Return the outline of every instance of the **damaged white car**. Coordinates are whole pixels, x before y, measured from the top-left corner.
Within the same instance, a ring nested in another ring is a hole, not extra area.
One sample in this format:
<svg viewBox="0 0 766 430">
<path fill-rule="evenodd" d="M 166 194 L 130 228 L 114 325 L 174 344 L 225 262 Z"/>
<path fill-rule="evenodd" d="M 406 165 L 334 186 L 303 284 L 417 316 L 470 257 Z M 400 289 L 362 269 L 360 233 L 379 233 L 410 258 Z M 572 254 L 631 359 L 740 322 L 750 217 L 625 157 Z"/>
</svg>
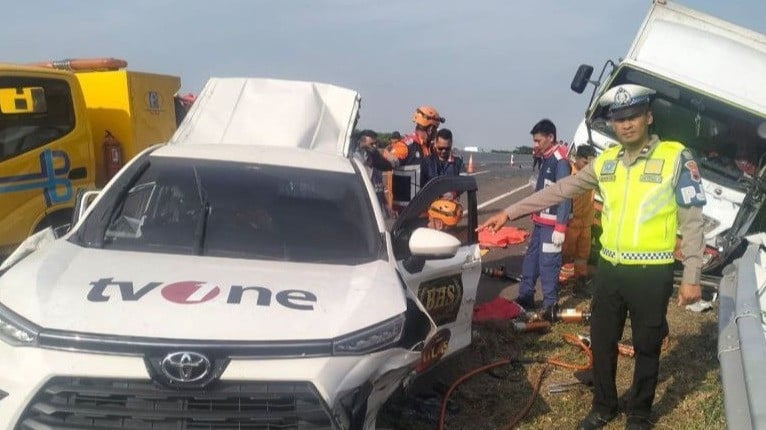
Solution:
<svg viewBox="0 0 766 430">
<path fill-rule="evenodd" d="M 257 79 L 212 79 L 169 144 L 152 147 L 131 161 L 80 214 L 72 230 L 59 240 L 47 241 L 34 237 L 0 267 L 0 377 L 0 423 L 12 429 L 269 429 L 374 429 L 378 409 L 402 382 L 470 343 L 472 313 L 481 267 L 477 236 L 476 182 L 470 177 L 436 179 L 421 191 L 392 227 L 387 227 L 363 162 L 353 156 L 350 137 L 360 104 L 357 92 L 325 84 Z M 461 192 L 467 215 L 453 232 L 430 230 L 422 216 L 432 201 L 449 190 Z"/>
</svg>

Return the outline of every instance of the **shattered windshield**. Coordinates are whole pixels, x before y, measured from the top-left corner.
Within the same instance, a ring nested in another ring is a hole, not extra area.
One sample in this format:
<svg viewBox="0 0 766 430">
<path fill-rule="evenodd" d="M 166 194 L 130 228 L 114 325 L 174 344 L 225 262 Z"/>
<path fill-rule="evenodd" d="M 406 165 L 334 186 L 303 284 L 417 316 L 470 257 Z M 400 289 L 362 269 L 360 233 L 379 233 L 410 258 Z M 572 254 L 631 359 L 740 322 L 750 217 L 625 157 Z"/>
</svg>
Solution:
<svg viewBox="0 0 766 430">
<path fill-rule="evenodd" d="M 238 163 L 152 157 L 147 168 L 139 175 L 113 209 L 100 244 L 103 248 L 110 249 L 303 262 L 316 262 L 340 264 L 356 264 L 371 261 L 378 256 L 380 240 L 373 222 L 374 218 L 363 184 L 354 174 Z M 93 228 L 97 220 L 88 219 L 83 228 Z"/>
<path fill-rule="evenodd" d="M 658 92 L 652 106 L 654 121 L 651 131 L 662 139 L 679 141 L 691 149 L 703 170 L 703 176 L 717 183 L 740 189 L 744 187 L 742 176 L 755 176 L 761 156 L 766 152 L 766 140 L 759 136 L 758 129 L 766 127 L 766 119 L 691 89 L 629 67 L 623 67 L 609 86 L 631 83 L 649 87 Z M 591 128 L 616 140 L 604 108 L 598 108 L 591 116 Z"/>
</svg>

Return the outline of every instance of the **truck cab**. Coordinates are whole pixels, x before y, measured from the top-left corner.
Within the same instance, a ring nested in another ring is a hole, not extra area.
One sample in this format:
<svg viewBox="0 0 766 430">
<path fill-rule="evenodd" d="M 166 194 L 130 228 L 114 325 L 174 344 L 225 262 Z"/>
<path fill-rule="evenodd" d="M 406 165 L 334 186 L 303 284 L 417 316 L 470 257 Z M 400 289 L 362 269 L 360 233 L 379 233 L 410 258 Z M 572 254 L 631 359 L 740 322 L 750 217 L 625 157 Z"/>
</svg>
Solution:
<svg viewBox="0 0 766 430">
<path fill-rule="evenodd" d="M 761 188 L 758 184 L 764 175 L 762 156 L 766 153 L 766 88 L 762 84 L 766 75 L 766 36 L 694 10 L 669 2 L 656 1 L 652 6 L 625 58 L 618 62 L 607 61 L 597 81 L 589 80 L 594 68 L 586 65 L 581 66 L 572 83 L 572 90 L 582 92 L 589 82 L 596 85 L 586 116 L 578 127 L 573 140 L 574 146 L 590 143 L 599 151 L 618 144 L 605 109 L 596 102 L 604 92 L 617 85 L 630 83 L 652 88 L 657 92 L 652 107 L 655 121 L 650 132 L 665 140 L 680 141 L 692 151 L 699 165 L 708 202 L 704 208 L 704 229 L 707 246 L 703 270 L 710 271 L 720 266 L 741 248 L 741 236 L 751 231 L 764 230 L 766 220 L 759 216 L 762 198 Z"/>
<path fill-rule="evenodd" d="M 173 98 L 180 86 L 180 78 L 117 69 L 113 70 L 74 69 L 68 70 L 29 65 L 0 64 L 0 259 L 7 255 L 30 234 L 50 226 L 56 227 L 69 225 L 77 190 L 101 187 L 125 161 L 152 144 L 167 140 L 175 130 L 176 124 Z M 105 141 L 111 143 L 112 151 L 107 155 L 103 146 Z"/>
</svg>

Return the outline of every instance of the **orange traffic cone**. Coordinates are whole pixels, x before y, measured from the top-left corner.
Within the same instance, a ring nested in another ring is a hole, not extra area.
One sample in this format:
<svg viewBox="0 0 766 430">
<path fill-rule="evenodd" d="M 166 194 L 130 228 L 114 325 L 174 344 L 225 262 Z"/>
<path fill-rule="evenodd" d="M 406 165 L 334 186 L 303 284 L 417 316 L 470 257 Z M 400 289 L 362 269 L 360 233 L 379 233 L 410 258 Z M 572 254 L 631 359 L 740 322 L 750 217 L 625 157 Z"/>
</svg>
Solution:
<svg viewBox="0 0 766 430">
<path fill-rule="evenodd" d="M 474 167 L 472 155 L 470 155 L 469 160 L 466 171 L 468 174 L 474 173 Z"/>
</svg>

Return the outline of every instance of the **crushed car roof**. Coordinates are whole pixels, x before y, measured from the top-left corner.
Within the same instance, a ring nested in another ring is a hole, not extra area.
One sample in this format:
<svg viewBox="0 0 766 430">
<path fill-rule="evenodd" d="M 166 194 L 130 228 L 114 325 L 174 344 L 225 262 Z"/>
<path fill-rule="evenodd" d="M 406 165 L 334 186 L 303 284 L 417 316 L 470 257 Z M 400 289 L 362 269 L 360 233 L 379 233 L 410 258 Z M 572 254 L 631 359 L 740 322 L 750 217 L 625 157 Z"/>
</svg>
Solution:
<svg viewBox="0 0 766 430">
<path fill-rule="evenodd" d="M 313 151 L 348 156 L 350 139 L 359 109 L 360 96 L 356 91 L 324 83 L 256 78 L 211 78 L 169 142 L 173 144 L 222 144 L 289 147 L 309 149 Z"/>
</svg>

